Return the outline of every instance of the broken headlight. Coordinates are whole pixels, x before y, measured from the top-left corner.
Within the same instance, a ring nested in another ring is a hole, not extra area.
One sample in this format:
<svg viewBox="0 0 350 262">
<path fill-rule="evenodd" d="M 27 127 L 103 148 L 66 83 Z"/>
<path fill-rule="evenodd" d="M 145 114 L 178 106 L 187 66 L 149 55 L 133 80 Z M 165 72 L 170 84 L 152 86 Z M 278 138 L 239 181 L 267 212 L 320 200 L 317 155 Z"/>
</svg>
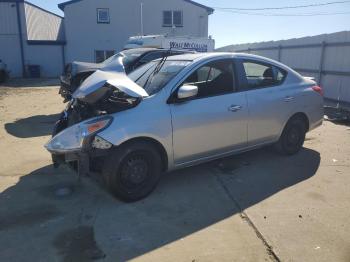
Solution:
<svg viewBox="0 0 350 262">
<path fill-rule="evenodd" d="M 90 120 L 77 124 L 66 129 L 51 139 L 45 146 L 45 147 L 49 152 L 58 154 L 63 153 L 74 152 L 81 151 L 85 139 L 105 129 L 110 125 L 113 120 L 113 117 L 103 117 L 97 118 Z"/>
</svg>

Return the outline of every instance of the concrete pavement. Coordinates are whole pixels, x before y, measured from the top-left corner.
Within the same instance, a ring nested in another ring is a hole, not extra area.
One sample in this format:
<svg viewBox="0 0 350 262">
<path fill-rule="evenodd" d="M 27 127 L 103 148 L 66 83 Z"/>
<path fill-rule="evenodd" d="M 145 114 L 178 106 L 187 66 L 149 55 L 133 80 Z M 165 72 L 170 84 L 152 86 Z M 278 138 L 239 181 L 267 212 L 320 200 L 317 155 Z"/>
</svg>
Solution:
<svg viewBox="0 0 350 262">
<path fill-rule="evenodd" d="M 3 90 L 0 95 L 0 216 L 0 254 L 4 261 L 123 261 L 127 260 L 146 261 L 330 261 L 350 261 L 350 227 L 348 220 L 350 213 L 350 131 L 348 126 L 325 122 L 324 126 L 309 134 L 304 150 L 294 157 L 282 157 L 266 148 L 198 166 L 166 174 L 155 192 L 145 200 L 131 204 L 125 204 L 114 198 L 99 185 L 86 178 L 79 184 L 74 173 L 63 167 L 56 170 L 52 168 L 49 154 L 41 147 L 49 138 L 51 126 L 64 106 L 55 89 L 27 88 L 11 88 Z M 72 194 L 58 197 L 55 192 L 62 188 L 72 189 Z"/>
</svg>

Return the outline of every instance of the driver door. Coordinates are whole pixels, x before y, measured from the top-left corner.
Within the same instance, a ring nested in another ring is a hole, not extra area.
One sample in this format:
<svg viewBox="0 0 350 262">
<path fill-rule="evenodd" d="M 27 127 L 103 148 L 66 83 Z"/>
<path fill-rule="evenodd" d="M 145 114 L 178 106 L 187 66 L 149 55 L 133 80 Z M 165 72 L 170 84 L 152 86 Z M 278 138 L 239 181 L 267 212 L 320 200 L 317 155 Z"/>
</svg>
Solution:
<svg viewBox="0 0 350 262">
<path fill-rule="evenodd" d="M 185 85 L 196 85 L 198 88 L 198 95 L 188 100 L 183 101 L 179 100 L 175 100 L 170 106 L 172 114 L 174 159 L 175 165 L 185 164 L 189 162 L 205 160 L 206 158 L 218 156 L 225 153 L 242 148 L 247 147 L 247 117 L 248 113 L 246 96 L 244 92 L 238 92 L 234 68 L 234 63 L 232 59 L 222 59 L 207 64 L 197 69 L 187 77 L 187 78 L 180 86 Z"/>
</svg>

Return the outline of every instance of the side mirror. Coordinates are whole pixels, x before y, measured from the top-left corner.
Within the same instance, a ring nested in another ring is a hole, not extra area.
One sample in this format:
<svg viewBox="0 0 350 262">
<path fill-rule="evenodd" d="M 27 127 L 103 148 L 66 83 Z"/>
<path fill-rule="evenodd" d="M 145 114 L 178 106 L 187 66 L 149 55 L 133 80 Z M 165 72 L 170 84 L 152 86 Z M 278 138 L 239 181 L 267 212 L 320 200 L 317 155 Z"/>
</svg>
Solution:
<svg viewBox="0 0 350 262">
<path fill-rule="evenodd" d="M 184 85 L 180 87 L 177 94 L 178 99 L 186 99 L 191 98 L 197 96 L 198 92 L 198 87 L 193 85 Z"/>
</svg>

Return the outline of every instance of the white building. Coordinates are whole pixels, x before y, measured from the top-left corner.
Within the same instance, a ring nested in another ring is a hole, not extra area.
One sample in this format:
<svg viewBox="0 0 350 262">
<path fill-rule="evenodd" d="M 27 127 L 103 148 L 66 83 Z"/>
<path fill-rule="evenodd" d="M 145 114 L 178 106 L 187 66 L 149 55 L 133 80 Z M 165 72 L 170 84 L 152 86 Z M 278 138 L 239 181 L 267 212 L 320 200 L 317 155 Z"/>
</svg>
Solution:
<svg viewBox="0 0 350 262">
<path fill-rule="evenodd" d="M 64 21 L 66 33 L 66 58 L 67 62 L 75 60 L 91 62 L 98 62 L 121 50 L 130 36 L 141 35 L 149 35 L 166 34 L 180 36 L 208 37 L 208 16 L 213 13 L 213 9 L 189 0 L 78 0 L 73 0 L 58 5 L 64 12 Z"/>
<path fill-rule="evenodd" d="M 64 11 L 64 18 L 43 9 L 23 0 L 0 0 L 0 59 L 9 67 L 11 77 L 18 77 L 25 76 L 29 65 L 40 65 L 41 77 L 56 77 L 60 75 L 65 63 L 76 60 L 90 62 L 98 62 L 121 50 L 130 36 L 141 35 L 165 34 L 179 36 L 208 37 L 208 16 L 213 13 L 213 9 L 190 0 L 73 0 L 59 4 L 59 8 Z"/>
<path fill-rule="evenodd" d="M 51 13 L 23 0 L 0 0 L 0 58 L 8 67 L 11 77 L 18 77 L 25 76 L 29 65 L 39 65 L 41 69 L 41 76 L 46 77 L 53 77 L 58 75 L 62 70 L 64 63 L 63 47 L 65 43 L 64 39 L 63 18 L 55 14 Z"/>
</svg>

